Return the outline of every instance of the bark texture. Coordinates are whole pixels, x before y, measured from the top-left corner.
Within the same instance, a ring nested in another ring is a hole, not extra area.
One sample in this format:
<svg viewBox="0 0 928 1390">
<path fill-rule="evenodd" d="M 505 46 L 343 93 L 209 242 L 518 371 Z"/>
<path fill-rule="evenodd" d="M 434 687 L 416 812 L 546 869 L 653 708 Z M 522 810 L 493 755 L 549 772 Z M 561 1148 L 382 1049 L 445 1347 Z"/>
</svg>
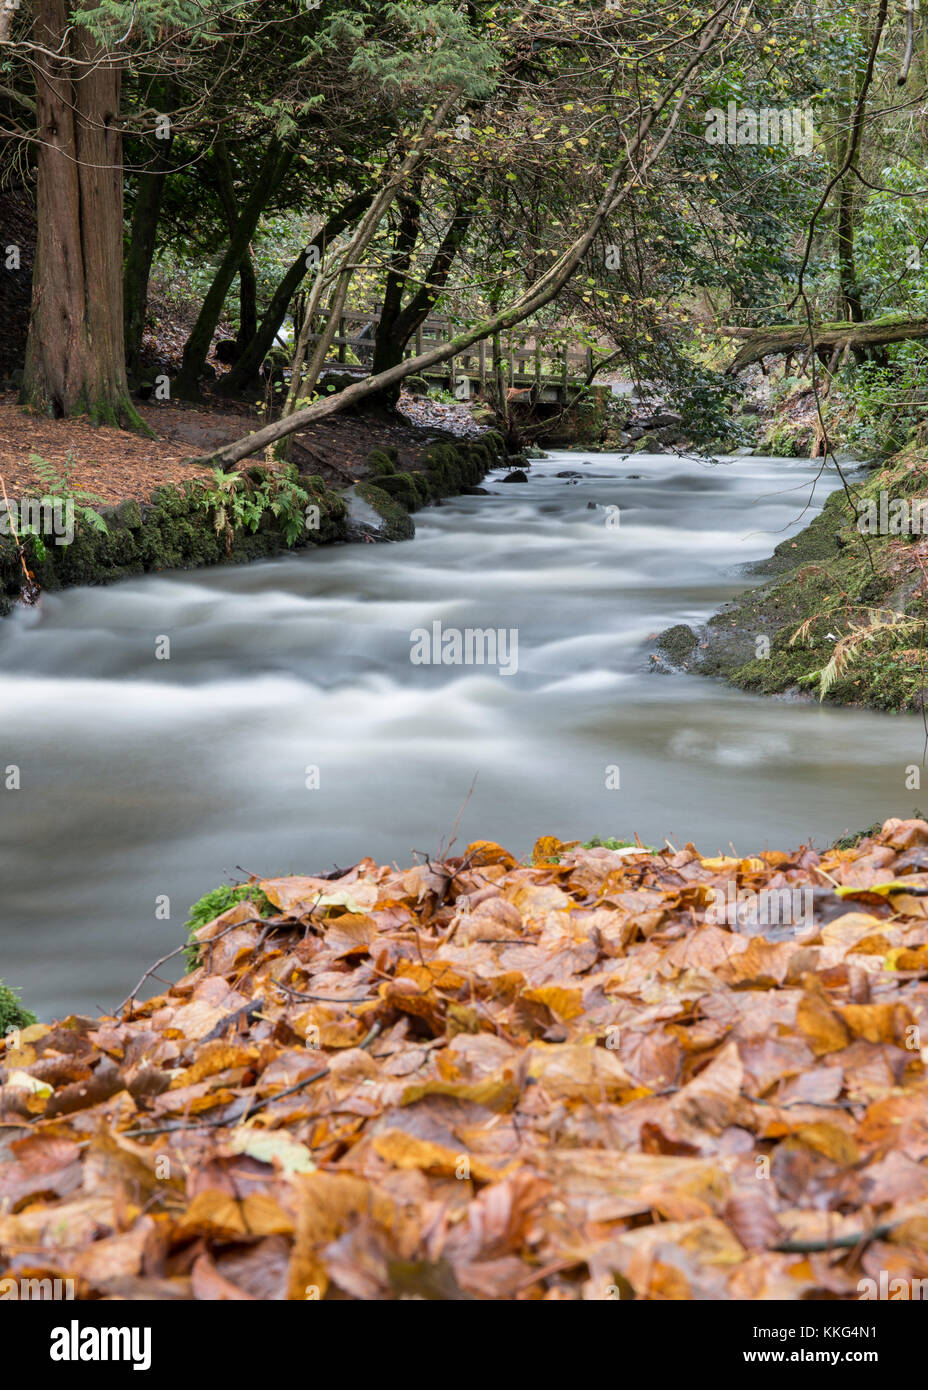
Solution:
<svg viewBox="0 0 928 1390">
<path fill-rule="evenodd" d="M 35 10 L 37 123 L 39 136 L 37 175 L 37 235 L 31 316 L 24 371 L 22 401 L 49 415 L 88 414 L 95 423 L 143 426 L 129 399 L 124 356 L 122 151 L 119 127 L 120 70 L 116 60 L 103 59 L 89 33 L 75 25 L 68 31 L 68 7 L 63 0 L 37 0 Z"/>
</svg>

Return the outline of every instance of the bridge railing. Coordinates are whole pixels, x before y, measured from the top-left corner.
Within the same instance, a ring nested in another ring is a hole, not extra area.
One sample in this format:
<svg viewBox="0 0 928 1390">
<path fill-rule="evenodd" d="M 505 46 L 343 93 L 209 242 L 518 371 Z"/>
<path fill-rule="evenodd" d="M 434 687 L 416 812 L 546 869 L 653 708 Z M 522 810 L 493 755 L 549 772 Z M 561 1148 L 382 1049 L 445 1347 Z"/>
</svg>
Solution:
<svg viewBox="0 0 928 1390">
<path fill-rule="evenodd" d="M 570 330 L 523 325 L 521 329 L 501 335 L 500 344 L 504 380 L 508 386 L 517 388 L 545 384 L 565 385 L 585 379 L 592 371 L 593 353 L 591 348 L 575 346 Z M 372 357 L 374 335 L 380 316 L 377 311 L 346 311 L 339 316 L 338 331 L 333 337 L 328 360 L 346 364 L 349 348 L 362 365 L 368 365 Z M 425 375 L 452 383 L 464 375 L 478 384 L 482 395 L 495 380 L 496 374 L 491 340 L 484 339 L 445 362 L 427 370 Z M 448 316 L 435 315 L 427 319 L 416 332 L 405 352 L 407 358 L 449 341 L 462 329 Z M 310 334 L 310 341 L 317 341 L 320 334 Z"/>
</svg>

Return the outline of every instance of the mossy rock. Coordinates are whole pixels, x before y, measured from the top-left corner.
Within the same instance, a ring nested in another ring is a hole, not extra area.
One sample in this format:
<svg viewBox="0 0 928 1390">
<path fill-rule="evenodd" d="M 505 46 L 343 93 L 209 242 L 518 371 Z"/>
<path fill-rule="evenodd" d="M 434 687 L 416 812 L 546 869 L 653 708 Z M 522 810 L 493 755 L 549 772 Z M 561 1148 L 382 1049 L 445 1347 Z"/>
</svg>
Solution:
<svg viewBox="0 0 928 1390">
<path fill-rule="evenodd" d="M 430 494 L 428 483 L 422 475 L 406 472 L 379 478 L 377 485 L 391 497 L 398 501 L 410 512 L 415 511 L 429 500 Z"/>
<path fill-rule="evenodd" d="M 698 636 L 687 624 L 677 624 L 662 632 L 657 643 L 658 648 L 674 666 L 683 667 L 689 663 L 698 644 Z"/>
<path fill-rule="evenodd" d="M 321 397 L 329 396 L 338 393 L 359 382 L 362 378 L 354 374 L 329 372 L 320 379 L 315 389 L 315 395 Z"/>
<path fill-rule="evenodd" d="M 412 539 L 415 534 L 415 524 L 404 506 L 381 487 L 365 480 L 354 485 L 354 491 L 358 497 L 376 512 L 381 519 L 380 533 L 385 540 L 394 541 Z"/>
<path fill-rule="evenodd" d="M 212 513 L 202 506 L 202 485 L 192 480 L 179 488 L 167 486 L 158 489 L 146 505 L 132 498 L 101 511 L 109 530 L 100 532 L 78 519 L 74 539 L 68 547 L 46 543 L 41 556 L 34 536 L 25 538 L 26 558 L 42 589 L 55 590 L 68 585 L 93 585 L 143 573 L 242 562 L 275 554 L 288 547 L 282 522 L 268 509 L 255 533 L 243 531 L 230 543 L 216 532 Z M 286 473 L 307 491 L 309 502 L 319 507 L 319 528 L 298 536 L 296 546 L 344 540 L 347 534 L 347 507 L 340 495 L 327 488 L 320 476 L 301 477 L 293 466 Z M 0 614 L 7 612 L 20 593 L 22 573 L 17 549 L 10 538 L 0 538 Z M 264 464 L 253 464 L 247 471 L 257 484 L 268 476 Z"/>
<path fill-rule="evenodd" d="M 385 449 L 378 448 L 371 451 L 366 460 L 367 467 L 374 476 L 385 477 L 397 474 L 398 452 L 395 448 Z"/>
<path fill-rule="evenodd" d="M 28 1027 L 37 1021 L 35 1015 L 22 1005 L 17 991 L 8 986 L 0 979 L 0 1036 L 5 1036 L 13 1029 L 19 1029 Z"/>
</svg>

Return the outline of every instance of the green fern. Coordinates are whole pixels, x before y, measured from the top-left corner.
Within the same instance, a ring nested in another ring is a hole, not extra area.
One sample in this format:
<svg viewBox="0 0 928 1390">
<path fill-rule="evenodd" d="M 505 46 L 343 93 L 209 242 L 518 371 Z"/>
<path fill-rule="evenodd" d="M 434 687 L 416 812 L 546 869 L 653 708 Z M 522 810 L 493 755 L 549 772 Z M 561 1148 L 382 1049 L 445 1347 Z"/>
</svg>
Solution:
<svg viewBox="0 0 928 1390">
<path fill-rule="evenodd" d="M 269 514 L 277 520 L 288 546 L 294 545 L 304 531 L 304 509 L 309 500 L 309 493 L 297 483 L 290 471 L 274 472 L 259 482 L 240 472 L 225 472 L 216 468 L 211 484 L 203 484 L 196 503 L 201 509 L 212 512 L 215 533 L 225 539 L 230 550 L 236 534 L 243 529 L 253 533 L 258 530 L 264 517 Z"/>
<path fill-rule="evenodd" d="M 69 502 L 73 505 L 75 519 L 101 534 L 108 534 L 108 525 L 95 507 L 106 505 L 106 499 L 97 494 L 73 485 L 72 477 L 77 461 L 72 450 L 68 450 L 60 472 L 53 464 L 34 451 L 29 454 L 30 463 L 44 490 L 39 500 L 41 505 Z M 30 525 L 23 528 L 23 535 L 32 535 L 37 558 L 42 562 L 46 557 L 46 548 L 35 527 Z"/>
</svg>

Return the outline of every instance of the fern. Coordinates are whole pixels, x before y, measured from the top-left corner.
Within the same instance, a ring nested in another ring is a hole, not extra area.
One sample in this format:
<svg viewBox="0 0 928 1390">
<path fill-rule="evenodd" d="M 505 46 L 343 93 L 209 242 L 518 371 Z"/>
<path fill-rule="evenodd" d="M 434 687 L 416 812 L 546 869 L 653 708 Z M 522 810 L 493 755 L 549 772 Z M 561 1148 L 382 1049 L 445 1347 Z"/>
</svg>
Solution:
<svg viewBox="0 0 928 1390">
<path fill-rule="evenodd" d="M 866 623 L 851 623 L 851 630 L 838 640 L 831 658 L 818 674 L 819 684 L 819 697 L 821 702 L 846 672 L 848 667 L 860 657 L 862 649 L 869 643 L 888 634 L 894 637 L 904 635 L 924 625 L 924 620 L 903 618 L 893 610 L 872 610 Z"/>
<path fill-rule="evenodd" d="M 259 483 L 239 472 L 225 473 L 218 469 L 213 472 L 212 485 L 205 485 L 199 495 L 197 504 L 202 510 L 212 511 L 216 534 L 224 537 L 229 551 L 237 532 L 243 528 L 253 533 L 258 530 L 264 517 L 269 514 L 277 520 L 288 546 L 294 545 L 304 531 L 303 509 L 309 500 L 309 493 L 288 473 L 272 473 Z"/>
<path fill-rule="evenodd" d="M 39 500 L 40 505 L 53 505 L 57 503 L 71 503 L 75 518 L 91 529 L 103 534 L 108 534 L 108 524 L 95 508 L 106 504 L 106 499 L 97 494 L 73 485 L 72 477 L 77 461 L 72 450 L 68 450 L 60 473 L 54 464 L 33 451 L 29 454 L 30 463 L 44 490 Z M 42 562 L 46 557 L 46 548 L 36 528 L 30 525 L 23 528 L 23 535 L 33 535 L 36 557 Z"/>
</svg>

